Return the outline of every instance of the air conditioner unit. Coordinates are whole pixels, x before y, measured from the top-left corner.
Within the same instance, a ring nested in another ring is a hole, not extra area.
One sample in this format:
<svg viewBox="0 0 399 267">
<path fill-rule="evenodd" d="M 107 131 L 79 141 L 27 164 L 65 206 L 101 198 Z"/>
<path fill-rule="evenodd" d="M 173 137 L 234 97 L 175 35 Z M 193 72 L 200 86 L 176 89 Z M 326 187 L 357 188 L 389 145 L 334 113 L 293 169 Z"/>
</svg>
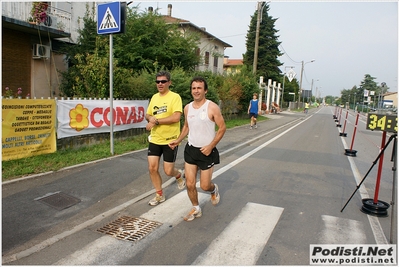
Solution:
<svg viewBox="0 0 399 267">
<path fill-rule="evenodd" d="M 33 49 L 33 57 L 34 59 L 43 58 L 49 58 L 50 56 L 50 46 L 43 45 L 39 44 L 34 44 Z"/>
<path fill-rule="evenodd" d="M 48 15 L 47 14 L 46 19 L 44 22 L 44 25 L 48 27 L 55 28 L 57 27 L 57 17 Z"/>
</svg>

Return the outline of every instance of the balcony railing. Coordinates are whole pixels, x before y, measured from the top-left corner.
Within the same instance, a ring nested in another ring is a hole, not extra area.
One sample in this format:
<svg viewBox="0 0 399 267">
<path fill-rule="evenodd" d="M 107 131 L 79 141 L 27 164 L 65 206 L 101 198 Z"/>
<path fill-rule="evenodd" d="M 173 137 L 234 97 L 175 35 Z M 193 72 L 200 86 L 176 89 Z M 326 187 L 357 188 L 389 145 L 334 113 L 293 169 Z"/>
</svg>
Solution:
<svg viewBox="0 0 399 267">
<path fill-rule="evenodd" d="M 65 31 L 66 32 L 71 32 L 71 13 L 51 6 L 50 3 L 46 12 L 49 17 L 46 22 L 42 23 L 42 26 L 46 26 L 52 28 Z M 31 17 L 31 13 L 33 2 L 2 2 L 2 15 L 11 18 L 23 21 L 27 21 Z"/>
<path fill-rule="evenodd" d="M 47 15 L 48 17 L 49 15 L 52 20 L 52 25 L 54 26 L 49 26 L 55 28 L 62 30 L 66 32 L 71 32 L 71 13 L 51 6 L 49 6 L 47 10 Z"/>
</svg>

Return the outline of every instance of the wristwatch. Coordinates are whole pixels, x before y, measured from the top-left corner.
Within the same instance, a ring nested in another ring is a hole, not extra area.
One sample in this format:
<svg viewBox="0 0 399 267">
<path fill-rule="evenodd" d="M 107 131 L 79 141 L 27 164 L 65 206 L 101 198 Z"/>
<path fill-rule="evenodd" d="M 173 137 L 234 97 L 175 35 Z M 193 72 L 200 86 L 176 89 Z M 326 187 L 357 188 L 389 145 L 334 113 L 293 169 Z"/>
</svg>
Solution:
<svg viewBox="0 0 399 267">
<path fill-rule="evenodd" d="M 155 119 L 155 125 L 159 125 L 159 123 L 158 119 Z"/>
</svg>

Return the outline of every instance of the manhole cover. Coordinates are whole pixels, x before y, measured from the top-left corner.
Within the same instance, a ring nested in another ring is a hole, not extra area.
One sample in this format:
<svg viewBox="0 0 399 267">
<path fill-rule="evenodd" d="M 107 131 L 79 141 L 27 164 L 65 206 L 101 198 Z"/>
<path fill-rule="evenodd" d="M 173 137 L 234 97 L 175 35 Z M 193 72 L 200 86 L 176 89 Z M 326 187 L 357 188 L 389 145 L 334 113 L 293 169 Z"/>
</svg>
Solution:
<svg viewBox="0 0 399 267">
<path fill-rule="evenodd" d="M 99 232 L 110 235 L 118 239 L 130 241 L 137 241 L 143 238 L 156 228 L 162 224 L 157 222 L 151 221 L 141 218 L 137 218 L 126 216 L 124 216 L 108 224 L 97 230 Z"/>
<path fill-rule="evenodd" d="M 45 204 L 58 210 L 62 210 L 70 207 L 80 202 L 81 200 L 72 196 L 66 194 L 61 192 L 57 192 L 49 195 L 47 195 L 43 197 L 35 199 Z"/>
</svg>

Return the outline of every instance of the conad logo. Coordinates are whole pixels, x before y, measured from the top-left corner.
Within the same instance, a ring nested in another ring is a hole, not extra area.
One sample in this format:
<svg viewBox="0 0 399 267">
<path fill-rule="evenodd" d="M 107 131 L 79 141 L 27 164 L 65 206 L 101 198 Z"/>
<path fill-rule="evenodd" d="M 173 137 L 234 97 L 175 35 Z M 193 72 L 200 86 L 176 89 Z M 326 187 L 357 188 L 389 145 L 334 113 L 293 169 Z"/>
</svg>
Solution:
<svg viewBox="0 0 399 267">
<path fill-rule="evenodd" d="M 71 109 L 69 113 L 70 121 L 69 126 L 79 132 L 86 128 L 88 128 L 90 124 L 97 128 L 104 126 L 104 124 L 110 126 L 110 121 L 108 117 L 111 108 L 95 107 L 91 112 L 81 104 L 77 104 L 74 109 Z M 130 107 L 117 107 L 113 109 L 113 113 L 114 125 L 120 125 L 138 123 L 144 120 L 145 116 L 144 117 L 145 112 L 144 107 L 139 106 L 139 107 L 132 106 Z"/>
</svg>

